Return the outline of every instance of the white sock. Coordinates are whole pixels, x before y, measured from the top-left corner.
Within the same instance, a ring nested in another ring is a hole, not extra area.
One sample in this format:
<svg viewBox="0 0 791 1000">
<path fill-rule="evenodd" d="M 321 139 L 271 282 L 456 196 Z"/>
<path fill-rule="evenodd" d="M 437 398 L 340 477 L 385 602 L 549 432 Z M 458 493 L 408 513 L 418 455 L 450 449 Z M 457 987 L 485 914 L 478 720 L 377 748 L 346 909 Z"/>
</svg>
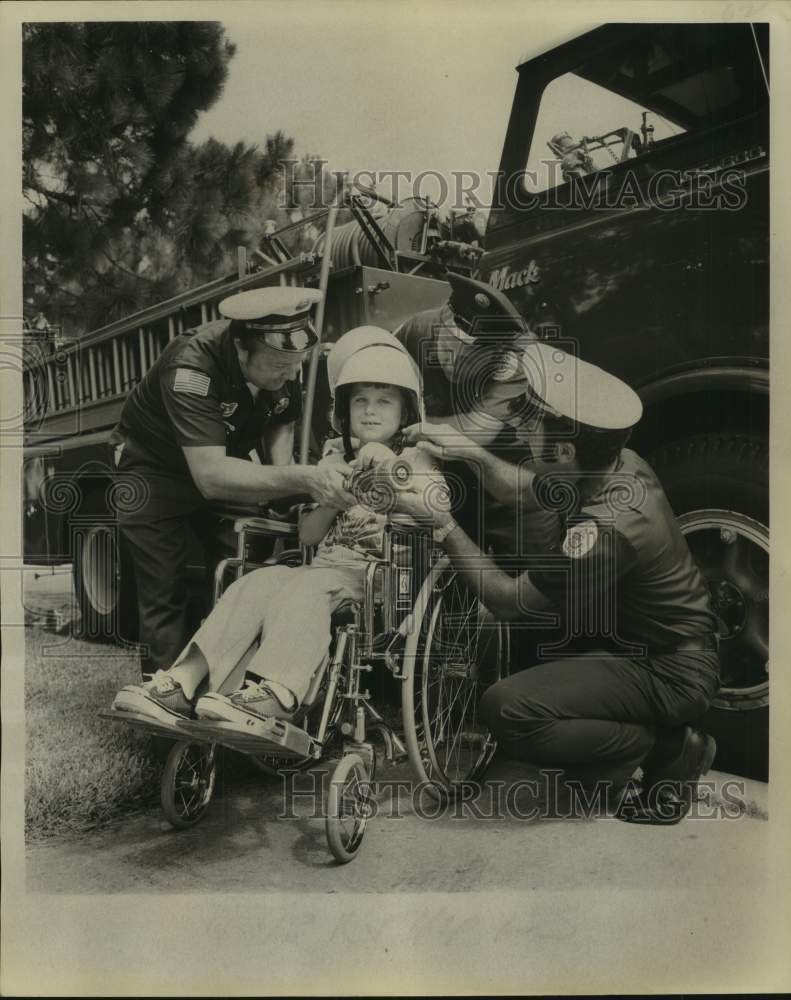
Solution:
<svg viewBox="0 0 791 1000">
<path fill-rule="evenodd" d="M 186 656 L 174 667 L 168 671 L 168 675 L 181 686 L 185 696 L 190 702 L 194 699 L 197 688 L 209 672 L 208 663 L 199 647 L 193 643 Z"/>
</svg>

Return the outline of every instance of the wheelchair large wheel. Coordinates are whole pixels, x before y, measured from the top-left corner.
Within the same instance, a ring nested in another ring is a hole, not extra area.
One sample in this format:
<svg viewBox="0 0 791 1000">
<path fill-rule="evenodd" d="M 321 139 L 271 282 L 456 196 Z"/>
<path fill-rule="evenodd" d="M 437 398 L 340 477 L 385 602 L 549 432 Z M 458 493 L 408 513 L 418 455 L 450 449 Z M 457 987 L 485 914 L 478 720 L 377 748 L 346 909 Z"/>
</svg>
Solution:
<svg viewBox="0 0 791 1000">
<path fill-rule="evenodd" d="M 361 846 L 370 809 L 370 779 L 364 762 L 360 754 L 346 753 L 334 770 L 330 784 L 325 822 L 325 828 L 328 845 L 334 857 L 339 863 L 344 864 L 353 860 Z"/>
<path fill-rule="evenodd" d="M 405 740 L 416 779 L 427 784 L 438 798 L 452 799 L 464 783 L 477 779 L 486 768 L 497 745 L 479 715 L 478 707 L 483 691 L 507 674 L 509 633 L 506 623 L 498 623 L 443 557 L 432 569 L 415 603 L 412 627 L 405 644 L 402 706 Z"/>
<path fill-rule="evenodd" d="M 179 742 L 172 747 L 166 762 L 161 783 L 161 805 L 166 818 L 176 829 L 186 829 L 196 824 L 203 816 L 212 798 L 216 777 L 216 745 Z"/>
</svg>

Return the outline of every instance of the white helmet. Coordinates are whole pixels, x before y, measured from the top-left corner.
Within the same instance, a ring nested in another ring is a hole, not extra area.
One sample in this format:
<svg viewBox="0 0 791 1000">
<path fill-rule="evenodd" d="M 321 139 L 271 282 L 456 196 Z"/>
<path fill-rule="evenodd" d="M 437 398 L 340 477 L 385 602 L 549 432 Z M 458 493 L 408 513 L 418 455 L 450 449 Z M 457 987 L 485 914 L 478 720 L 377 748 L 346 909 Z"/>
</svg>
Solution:
<svg viewBox="0 0 791 1000">
<path fill-rule="evenodd" d="M 332 422 L 336 432 L 343 433 L 341 418 L 341 405 L 346 405 L 344 387 L 357 383 L 376 383 L 395 386 L 407 390 L 411 413 L 405 414 L 408 424 L 422 419 L 420 374 L 415 363 L 403 348 L 379 343 L 359 349 L 346 360 L 336 376 Z"/>
<path fill-rule="evenodd" d="M 407 354 L 406 348 L 393 334 L 382 328 L 374 326 L 360 326 L 349 331 L 337 340 L 329 352 L 327 359 L 327 373 L 330 393 L 334 395 L 339 373 L 348 359 L 359 350 L 376 345 L 385 345 L 396 348 Z"/>
</svg>

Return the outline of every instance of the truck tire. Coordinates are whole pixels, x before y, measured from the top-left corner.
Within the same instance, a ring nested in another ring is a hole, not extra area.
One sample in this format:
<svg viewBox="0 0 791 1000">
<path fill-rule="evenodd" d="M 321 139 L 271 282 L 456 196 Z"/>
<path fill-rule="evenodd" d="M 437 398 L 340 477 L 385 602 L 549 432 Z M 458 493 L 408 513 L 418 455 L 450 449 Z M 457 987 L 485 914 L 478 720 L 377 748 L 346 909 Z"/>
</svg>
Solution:
<svg viewBox="0 0 791 1000">
<path fill-rule="evenodd" d="M 717 768 L 766 781 L 768 774 L 768 712 L 769 690 L 768 665 L 769 518 L 768 439 L 763 435 L 729 433 L 701 434 L 665 445 L 647 458 L 663 486 L 695 558 L 709 586 L 720 623 L 721 689 L 701 724 L 718 742 Z"/>
<path fill-rule="evenodd" d="M 137 598 L 132 563 L 116 522 L 107 520 L 104 494 L 100 493 L 88 496 L 80 508 L 80 516 L 95 514 L 97 521 L 75 535 L 73 559 L 74 583 L 81 616 L 80 634 L 84 638 L 92 640 L 134 643 L 138 638 Z"/>
</svg>

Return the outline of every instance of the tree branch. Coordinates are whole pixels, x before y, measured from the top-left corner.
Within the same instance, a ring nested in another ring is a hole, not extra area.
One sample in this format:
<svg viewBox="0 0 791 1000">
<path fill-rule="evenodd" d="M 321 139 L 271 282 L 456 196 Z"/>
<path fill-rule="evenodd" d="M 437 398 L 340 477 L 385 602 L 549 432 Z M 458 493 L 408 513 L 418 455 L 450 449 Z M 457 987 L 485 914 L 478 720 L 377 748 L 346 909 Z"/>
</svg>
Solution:
<svg viewBox="0 0 791 1000">
<path fill-rule="evenodd" d="M 116 260 L 110 255 L 106 249 L 102 248 L 101 252 L 114 267 L 140 281 L 147 280 L 140 275 L 128 269 L 127 267 Z"/>
<path fill-rule="evenodd" d="M 30 180 L 23 180 L 23 188 L 31 189 L 43 195 L 47 198 L 62 202 L 71 206 L 78 204 L 78 197 L 70 194 L 52 191 Z"/>
</svg>

